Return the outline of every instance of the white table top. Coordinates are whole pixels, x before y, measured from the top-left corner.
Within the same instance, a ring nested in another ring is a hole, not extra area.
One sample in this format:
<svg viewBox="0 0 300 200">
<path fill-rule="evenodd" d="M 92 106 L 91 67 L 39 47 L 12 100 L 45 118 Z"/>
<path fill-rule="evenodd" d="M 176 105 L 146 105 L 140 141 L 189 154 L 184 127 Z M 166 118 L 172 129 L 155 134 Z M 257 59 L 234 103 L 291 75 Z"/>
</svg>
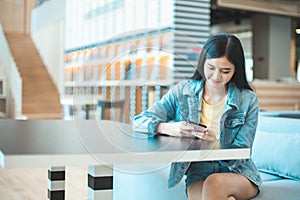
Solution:
<svg viewBox="0 0 300 200">
<path fill-rule="evenodd" d="M 221 145 L 217 142 L 210 142 L 197 139 L 187 138 L 179 138 L 164 136 L 150 136 L 146 134 L 132 131 L 131 125 L 112 121 L 102 120 L 75 120 L 71 121 L 57 120 L 0 120 L 0 163 L 2 167 L 51 166 L 87 165 L 116 164 L 150 163 L 169 162 L 192 161 L 241 159 L 250 157 L 250 149 Z"/>
</svg>

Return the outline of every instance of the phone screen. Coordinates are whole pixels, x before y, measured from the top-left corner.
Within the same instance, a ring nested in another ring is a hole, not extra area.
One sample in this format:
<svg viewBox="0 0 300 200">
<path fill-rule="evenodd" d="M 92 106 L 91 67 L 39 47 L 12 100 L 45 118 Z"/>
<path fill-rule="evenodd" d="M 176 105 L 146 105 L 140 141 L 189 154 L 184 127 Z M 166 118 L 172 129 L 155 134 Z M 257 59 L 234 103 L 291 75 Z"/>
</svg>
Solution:
<svg viewBox="0 0 300 200">
<path fill-rule="evenodd" d="M 191 124 L 200 126 L 204 128 L 208 128 L 207 127 L 206 125 L 195 122 L 191 121 L 188 121 L 186 122 Z"/>
</svg>

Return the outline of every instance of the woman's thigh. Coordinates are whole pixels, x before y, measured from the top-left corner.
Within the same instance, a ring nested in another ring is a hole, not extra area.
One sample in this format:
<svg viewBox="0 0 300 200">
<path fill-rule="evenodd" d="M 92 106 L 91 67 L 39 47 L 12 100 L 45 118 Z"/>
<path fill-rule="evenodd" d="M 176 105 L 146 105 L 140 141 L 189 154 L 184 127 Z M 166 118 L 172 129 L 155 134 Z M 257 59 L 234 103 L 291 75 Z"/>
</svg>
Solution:
<svg viewBox="0 0 300 200">
<path fill-rule="evenodd" d="M 215 192 L 217 191 L 223 194 L 220 195 L 223 195 L 227 197 L 233 196 L 235 199 L 240 200 L 249 199 L 257 195 L 258 191 L 258 189 L 256 185 L 252 183 L 249 179 L 244 176 L 240 174 L 232 173 L 216 173 L 207 177 L 204 182 L 202 187 L 203 193 L 208 193 L 206 194 L 210 195 L 210 192 Z"/>
<path fill-rule="evenodd" d="M 206 161 L 208 162 L 192 162 L 186 174 L 186 176 L 187 176 L 185 181 L 186 183 L 186 188 L 187 188 L 193 183 L 199 181 L 204 180 L 210 175 L 214 173 L 218 172 L 218 163 L 214 163 L 210 161 Z"/>
</svg>

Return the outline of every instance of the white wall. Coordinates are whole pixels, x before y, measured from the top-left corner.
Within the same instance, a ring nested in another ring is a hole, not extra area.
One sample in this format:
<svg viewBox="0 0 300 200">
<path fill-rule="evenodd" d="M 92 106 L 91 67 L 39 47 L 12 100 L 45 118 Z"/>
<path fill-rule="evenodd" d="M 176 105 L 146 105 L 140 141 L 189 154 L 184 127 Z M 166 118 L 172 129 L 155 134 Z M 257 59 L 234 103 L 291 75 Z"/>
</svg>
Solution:
<svg viewBox="0 0 300 200">
<path fill-rule="evenodd" d="M 9 110 L 10 110 L 14 111 L 11 113 L 7 113 L 9 118 L 21 118 L 22 108 L 22 80 L 19 73 L 16 65 L 9 49 L 4 33 L 2 29 L 1 22 L 0 25 L 0 47 L 1 45 L 0 52 L 0 77 L 2 74 L 7 81 L 6 85 L 7 87 L 6 89 L 4 88 L 7 92 L 8 106 Z"/>
<path fill-rule="evenodd" d="M 40 6 L 36 8 L 32 11 L 31 24 L 31 35 L 34 42 L 44 62 L 49 73 L 60 94 L 62 94 L 63 90 L 64 62 L 64 25 L 65 5 L 65 1 L 59 0 L 52 0 L 44 3 Z"/>
</svg>

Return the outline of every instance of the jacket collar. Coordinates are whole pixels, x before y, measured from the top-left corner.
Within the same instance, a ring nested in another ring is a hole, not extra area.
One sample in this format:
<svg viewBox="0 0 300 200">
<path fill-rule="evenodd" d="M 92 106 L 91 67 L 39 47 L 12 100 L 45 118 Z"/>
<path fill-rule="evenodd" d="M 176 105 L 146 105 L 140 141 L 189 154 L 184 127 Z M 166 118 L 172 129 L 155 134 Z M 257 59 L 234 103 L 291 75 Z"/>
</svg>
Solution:
<svg viewBox="0 0 300 200">
<path fill-rule="evenodd" d="M 203 80 L 189 80 L 187 84 L 184 86 L 183 91 L 183 95 L 187 95 L 190 96 L 194 98 L 200 96 L 202 97 L 204 82 Z M 238 111 L 240 103 L 240 98 L 237 98 L 240 96 L 241 90 L 236 87 L 235 83 L 231 82 L 229 82 L 228 91 L 228 96 L 226 106 L 226 110 L 230 109 L 233 107 L 235 107 Z"/>
<path fill-rule="evenodd" d="M 226 110 L 229 109 L 228 106 L 234 107 L 238 110 L 239 110 L 240 100 L 241 99 L 237 97 L 240 97 L 241 90 L 240 89 L 236 87 L 235 83 L 231 82 L 229 82 L 228 89 L 228 94 Z"/>
<path fill-rule="evenodd" d="M 183 95 L 187 95 L 193 97 L 195 97 L 199 95 L 199 91 L 200 92 L 202 93 L 203 85 L 204 85 L 204 81 L 202 80 L 189 80 L 187 84 L 184 86 L 183 91 Z"/>
</svg>

